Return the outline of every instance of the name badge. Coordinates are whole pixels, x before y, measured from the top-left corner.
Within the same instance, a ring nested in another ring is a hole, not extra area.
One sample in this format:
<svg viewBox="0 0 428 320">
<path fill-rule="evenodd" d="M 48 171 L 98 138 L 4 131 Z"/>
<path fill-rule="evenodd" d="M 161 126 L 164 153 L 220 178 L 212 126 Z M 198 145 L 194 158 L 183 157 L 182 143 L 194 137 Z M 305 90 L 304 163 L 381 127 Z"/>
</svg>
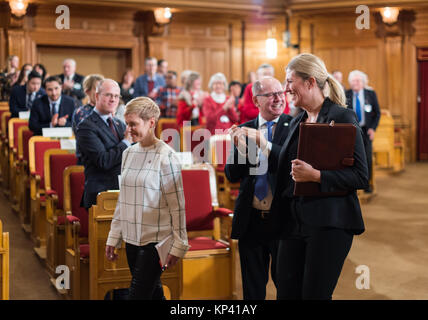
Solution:
<svg viewBox="0 0 428 320">
<path fill-rule="evenodd" d="M 364 107 L 365 112 L 371 112 L 372 110 L 372 105 L 368 104 L 367 103 Z"/>
<path fill-rule="evenodd" d="M 226 115 L 222 115 L 220 118 L 220 122 L 222 123 L 226 123 L 230 122 L 230 120 Z"/>
<path fill-rule="evenodd" d="M 81 84 L 76 82 L 73 87 L 74 89 L 79 90 L 82 88 Z"/>
</svg>

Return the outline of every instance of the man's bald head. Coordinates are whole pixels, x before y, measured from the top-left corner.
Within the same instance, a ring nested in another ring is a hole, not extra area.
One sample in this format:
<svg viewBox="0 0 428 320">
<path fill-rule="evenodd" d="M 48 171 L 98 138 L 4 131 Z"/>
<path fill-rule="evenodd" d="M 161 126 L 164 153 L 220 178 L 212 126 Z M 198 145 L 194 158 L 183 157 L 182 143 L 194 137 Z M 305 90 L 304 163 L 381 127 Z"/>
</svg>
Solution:
<svg viewBox="0 0 428 320">
<path fill-rule="evenodd" d="M 104 79 L 99 82 L 96 89 L 96 107 L 98 111 L 102 114 L 107 114 L 114 113 L 119 104 L 120 94 L 120 88 L 118 84 L 115 80 L 111 79 Z"/>
<path fill-rule="evenodd" d="M 279 80 L 275 78 L 270 76 L 267 76 L 257 80 L 253 83 L 252 90 L 253 96 L 255 96 L 263 92 L 266 87 L 269 86 L 269 87 L 275 84 L 277 87 L 277 85 L 282 86 L 280 81 Z"/>
</svg>

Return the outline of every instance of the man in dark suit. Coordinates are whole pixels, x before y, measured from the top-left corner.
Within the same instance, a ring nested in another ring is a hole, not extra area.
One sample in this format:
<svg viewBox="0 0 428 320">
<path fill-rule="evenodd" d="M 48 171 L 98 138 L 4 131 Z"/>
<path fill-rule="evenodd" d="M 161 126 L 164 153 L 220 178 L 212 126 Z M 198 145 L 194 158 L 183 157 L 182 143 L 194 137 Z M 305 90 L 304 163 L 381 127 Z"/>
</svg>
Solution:
<svg viewBox="0 0 428 320">
<path fill-rule="evenodd" d="M 273 236 L 273 221 L 270 216 L 270 208 L 276 184 L 275 175 L 279 153 L 288 133 L 288 125 L 292 118 L 288 115 L 282 114 L 285 107 L 285 95 L 281 83 L 273 77 L 266 77 L 253 83 L 253 102 L 259 109 L 258 117 L 239 126 L 231 127 L 231 135 L 235 145 L 226 165 L 225 172 L 228 179 L 232 182 L 241 181 L 239 194 L 236 201 L 232 226 L 232 238 L 238 239 L 241 266 L 244 300 L 265 299 L 269 270 L 269 264 L 271 259 L 271 275 L 276 286 L 276 265 L 278 242 Z M 241 146 L 247 147 L 242 150 Z"/>
<path fill-rule="evenodd" d="M 45 82 L 47 94 L 38 99 L 35 100 L 31 109 L 29 121 L 29 127 L 32 132 L 33 130 L 34 135 L 42 135 L 42 128 L 59 127 L 71 127 L 72 123 L 71 122 L 72 116 L 75 109 L 75 100 L 62 94 L 61 89 L 61 81 L 57 76 L 52 76 L 47 78 Z"/>
<path fill-rule="evenodd" d="M 153 99 L 156 97 L 157 92 L 159 88 L 165 86 L 165 81 L 164 76 L 156 73 L 157 69 L 157 59 L 153 57 L 147 57 L 145 60 L 145 73 L 137 78 L 135 82 L 134 89 L 135 89 L 134 93 L 134 97 L 147 96 Z"/>
<path fill-rule="evenodd" d="M 85 182 L 82 206 L 88 209 L 96 203 L 96 198 L 98 193 L 103 191 L 119 189 L 118 179 L 121 169 L 122 152 L 131 144 L 131 139 L 130 134 L 123 122 L 113 116 L 119 102 L 120 96 L 120 88 L 116 81 L 109 79 L 105 79 L 100 81 L 97 87 L 96 97 L 96 105 L 93 111 L 88 117 L 81 121 L 77 130 L 76 139 L 77 147 L 80 151 L 81 155 L 81 161 L 85 168 Z"/>
<path fill-rule="evenodd" d="M 42 81 L 42 77 L 39 73 L 35 71 L 31 71 L 28 76 L 28 80 L 26 84 L 21 86 L 17 86 L 13 87 L 11 93 L 9 101 L 9 106 L 12 118 L 19 117 L 19 112 L 23 112 L 31 110 L 34 101 L 41 97 L 45 94 L 45 90 L 41 87 Z"/>
<path fill-rule="evenodd" d="M 84 76 L 80 75 L 81 74 L 76 73 L 76 63 L 74 59 L 66 59 L 63 63 L 63 74 L 57 75 L 61 80 L 63 84 L 62 86 L 63 94 L 70 96 L 76 99 L 78 103 L 78 105 L 82 105 L 82 100 L 85 96 L 84 92 L 83 87 Z"/>
<path fill-rule="evenodd" d="M 369 172 L 369 179 L 370 183 L 368 187 L 365 191 L 367 193 L 372 193 L 372 142 L 375 136 L 375 132 L 379 122 L 381 114 L 376 93 L 372 90 L 366 89 L 367 83 L 367 78 L 366 74 L 358 70 L 354 70 L 349 75 L 348 79 L 351 89 L 346 91 L 347 107 L 354 110 L 357 116 L 361 128 L 363 132 L 363 139 L 366 153 Z"/>
</svg>

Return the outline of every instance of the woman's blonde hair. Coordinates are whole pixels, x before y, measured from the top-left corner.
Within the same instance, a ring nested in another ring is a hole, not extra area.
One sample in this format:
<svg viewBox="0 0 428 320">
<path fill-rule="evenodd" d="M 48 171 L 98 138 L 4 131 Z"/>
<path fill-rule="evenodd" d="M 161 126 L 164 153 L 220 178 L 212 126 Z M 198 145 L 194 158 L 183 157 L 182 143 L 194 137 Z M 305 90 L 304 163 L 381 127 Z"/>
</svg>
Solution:
<svg viewBox="0 0 428 320">
<path fill-rule="evenodd" d="M 340 83 L 329 74 L 323 61 L 318 57 L 312 54 L 306 53 L 302 53 L 293 58 L 286 67 L 286 70 L 294 71 L 296 75 L 300 77 L 304 80 L 308 80 L 309 78 L 314 77 L 318 86 L 322 91 L 325 97 L 328 97 L 335 103 L 342 106 L 346 106 L 346 99 L 344 91 Z"/>
<path fill-rule="evenodd" d="M 83 88 L 84 92 L 86 92 L 92 90 L 98 81 L 104 80 L 104 76 L 99 74 L 90 74 L 85 77 L 83 83 Z"/>
<path fill-rule="evenodd" d="M 151 99 L 147 97 L 137 97 L 128 102 L 125 107 L 125 111 L 124 115 L 135 114 L 145 121 L 149 120 L 153 117 L 157 123 L 160 116 L 160 109 L 156 103 Z"/>
</svg>

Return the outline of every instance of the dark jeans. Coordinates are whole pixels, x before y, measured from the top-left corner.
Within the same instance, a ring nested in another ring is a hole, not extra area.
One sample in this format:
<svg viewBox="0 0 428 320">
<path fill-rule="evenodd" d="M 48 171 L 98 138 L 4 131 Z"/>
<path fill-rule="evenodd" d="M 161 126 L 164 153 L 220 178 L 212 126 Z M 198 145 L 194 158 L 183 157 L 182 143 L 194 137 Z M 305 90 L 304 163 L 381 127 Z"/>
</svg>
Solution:
<svg viewBox="0 0 428 320">
<path fill-rule="evenodd" d="M 266 296 L 266 286 L 268 281 L 270 260 L 272 259 L 271 266 L 271 277 L 276 286 L 276 272 L 278 245 L 278 240 L 274 240 L 270 238 L 271 223 L 269 216 L 262 218 L 261 215 L 253 211 L 251 215 L 250 225 L 244 237 L 239 238 L 238 245 L 239 249 L 244 300 L 264 300 Z"/>
<path fill-rule="evenodd" d="M 345 260 L 351 247 L 353 238 L 353 234 L 346 230 L 330 227 L 318 227 L 305 224 L 299 219 L 299 211 L 295 202 L 292 202 L 291 211 L 293 219 L 291 220 L 292 229 L 291 233 L 284 239 L 280 240 L 278 252 L 278 263 L 277 267 L 278 289 L 277 294 L 279 299 L 291 299 L 295 300 L 306 299 L 331 300 Z"/>
<path fill-rule="evenodd" d="M 161 273 L 161 268 L 159 262 L 159 257 L 154 242 L 144 246 L 137 246 L 126 243 L 126 254 L 132 277 L 131 285 L 129 291 L 129 300 L 163 300 L 165 299 L 162 286 L 160 279 Z"/>
</svg>

